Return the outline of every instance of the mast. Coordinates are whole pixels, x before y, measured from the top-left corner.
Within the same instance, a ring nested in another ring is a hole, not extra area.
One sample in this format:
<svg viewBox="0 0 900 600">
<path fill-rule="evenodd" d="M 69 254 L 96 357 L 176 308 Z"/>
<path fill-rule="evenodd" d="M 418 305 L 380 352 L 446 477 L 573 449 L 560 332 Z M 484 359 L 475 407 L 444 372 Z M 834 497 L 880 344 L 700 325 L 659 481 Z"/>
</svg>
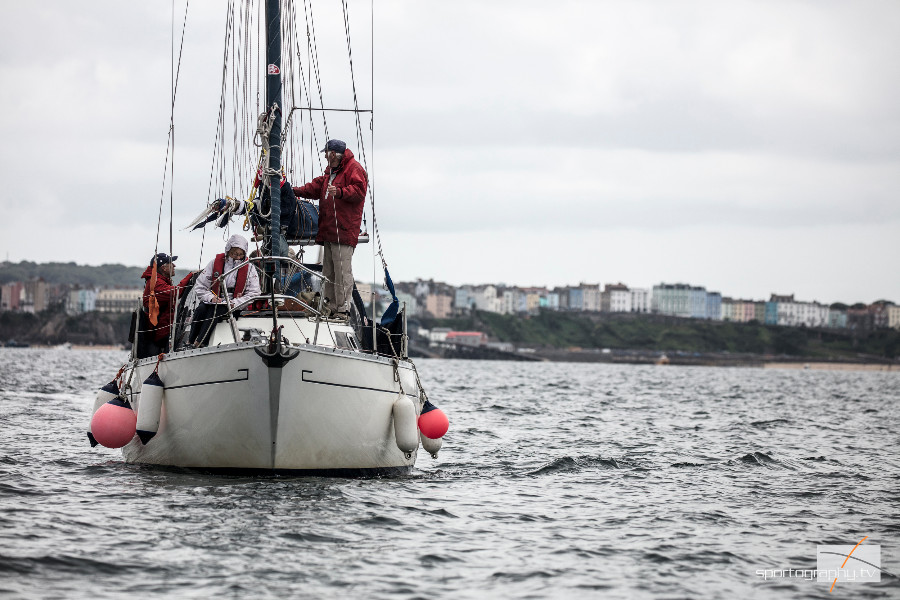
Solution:
<svg viewBox="0 0 900 600">
<path fill-rule="evenodd" d="M 267 40 L 266 53 L 266 106 L 269 111 L 275 106 L 272 129 L 269 135 L 269 184 L 271 203 L 271 245 L 270 256 L 287 256 L 286 242 L 281 232 L 281 221 L 280 198 L 282 119 L 281 107 L 282 103 L 281 56 L 281 29 L 280 0 L 266 0 L 266 36 Z"/>
</svg>

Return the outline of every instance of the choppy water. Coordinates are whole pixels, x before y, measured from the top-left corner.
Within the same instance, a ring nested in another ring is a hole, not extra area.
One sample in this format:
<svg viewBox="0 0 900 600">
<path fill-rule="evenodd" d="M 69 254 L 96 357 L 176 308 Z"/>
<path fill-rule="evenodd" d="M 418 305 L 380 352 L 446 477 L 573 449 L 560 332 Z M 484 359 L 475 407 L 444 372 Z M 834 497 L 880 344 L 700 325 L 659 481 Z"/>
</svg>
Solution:
<svg viewBox="0 0 900 600">
<path fill-rule="evenodd" d="M 756 570 L 816 568 L 816 544 L 880 544 L 884 569 L 900 573 L 900 461 L 898 449 L 900 374 L 420 360 L 417 364 L 430 397 L 450 415 L 451 429 L 437 462 L 421 452 L 416 473 L 407 477 L 363 480 L 224 476 L 125 465 L 117 451 L 90 448 L 83 432 L 96 388 L 111 378 L 123 356 L 121 352 L 0 349 L 0 594 L 21 597 L 256 597 L 547 598 L 604 597 L 796 598 L 829 596 L 828 585 L 794 578 L 762 579 Z M 840 583 L 832 596 L 900 597 L 900 581 L 884 574 L 880 584 Z"/>
</svg>

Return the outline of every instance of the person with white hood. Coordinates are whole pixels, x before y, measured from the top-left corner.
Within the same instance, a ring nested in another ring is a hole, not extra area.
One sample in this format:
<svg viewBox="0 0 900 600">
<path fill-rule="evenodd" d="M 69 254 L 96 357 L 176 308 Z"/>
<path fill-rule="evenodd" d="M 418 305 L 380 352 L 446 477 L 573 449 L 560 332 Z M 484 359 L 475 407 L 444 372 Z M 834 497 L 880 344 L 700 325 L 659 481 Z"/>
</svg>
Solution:
<svg viewBox="0 0 900 600">
<path fill-rule="evenodd" d="M 218 278 L 245 260 L 249 244 L 243 236 L 236 234 L 228 238 L 224 253 L 218 254 L 204 269 L 198 277 L 195 285 L 197 295 L 201 302 L 194 315 L 192 321 L 189 342 L 196 347 L 207 342 L 210 329 L 214 323 L 227 314 L 229 309 L 224 292 L 221 288 Z M 256 296 L 260 294 L 259 274 L 249 263 L 225 276 L 224 281 L 232 307 L 240 303 L 240 298 Z"/>
</svg>

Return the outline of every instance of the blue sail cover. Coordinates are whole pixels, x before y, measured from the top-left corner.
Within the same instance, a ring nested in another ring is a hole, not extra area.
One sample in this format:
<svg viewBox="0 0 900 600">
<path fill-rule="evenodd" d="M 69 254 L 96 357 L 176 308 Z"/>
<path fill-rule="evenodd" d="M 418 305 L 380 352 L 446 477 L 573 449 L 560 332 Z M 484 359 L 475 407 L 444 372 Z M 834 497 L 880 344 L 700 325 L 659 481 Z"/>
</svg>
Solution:
<svg viewBox="0 0 900 600">
<path fill-rule="evenodd" d="M 398 315 L 399 305 L 399 301 L 396 295 L 395 288 L 387 268 L 385 268 L 385 281 L 388 289 L 392 297 L 392 302 L 384 312 L 380 322 L 381 326 L 386 327 L 393 323 Z"/>
</svg>

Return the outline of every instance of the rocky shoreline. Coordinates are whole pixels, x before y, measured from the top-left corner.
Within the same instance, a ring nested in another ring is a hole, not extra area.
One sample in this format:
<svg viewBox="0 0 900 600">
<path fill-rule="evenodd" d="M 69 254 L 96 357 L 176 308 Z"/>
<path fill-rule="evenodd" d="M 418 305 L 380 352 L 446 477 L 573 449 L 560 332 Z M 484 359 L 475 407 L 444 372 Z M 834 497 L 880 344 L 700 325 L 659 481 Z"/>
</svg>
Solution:
<svg viewBox="0 0 900 600">
<path fill-rule="evenodd" d="M 672 350 L 577 348 L 556 348 L 552 347 L 522 348 L 517 351 L 504 351 L 483 346 L 470 346 L 447 344 L 432 348 L 412 338 L 410 342 L 410 356 L 459 359 L 639 364 L 654 365 L 820 369 L 836 370 L 846 368 L 894 371 L 900 370 L 900 359 L 861 353 L 827 356 L 800 353 L 792 354 L 717 352 L 695 352 Z M 126 347 L 131 317 L 129 313 L 103 313 L 95 312 L 72 316 L 62 312 L 34 314 L 5 312 L 0 314 L 0 345 L 23 345 L 49 347 L 67 345 L 74 349 L 117 349 Z"/>
</svg>

